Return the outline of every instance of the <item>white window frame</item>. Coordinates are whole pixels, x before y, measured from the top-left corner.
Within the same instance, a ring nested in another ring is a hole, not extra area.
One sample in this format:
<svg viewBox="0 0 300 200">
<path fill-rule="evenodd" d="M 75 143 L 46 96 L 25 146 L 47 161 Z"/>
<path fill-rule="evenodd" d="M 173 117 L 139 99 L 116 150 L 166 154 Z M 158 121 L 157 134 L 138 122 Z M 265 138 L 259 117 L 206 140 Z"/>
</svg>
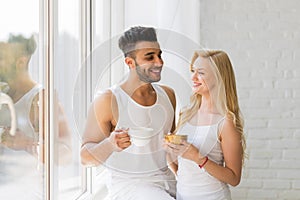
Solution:
<svg viewBox="0 0 300 200">
<path fill-rule="evenodd" d="M 40 36 L 39 40 L 41 41 L 40 56 L 41 66 L 45 66 L 45 74 L 40 76 L 45 78 L 45 98 L 43 114 L 44 114 L 43 120 L 44 124 L 45 138 L 45 180 L 44 184 L 45 200 L 54 200 L 56 196 L 55 191 L 55 175 L 54 171 L 55 167 L 53 162 L 54 158 L 54 137 L 56 120 L 55 113 L 54 95 L 55 91 L 54 84 L 54 39 L 56 28 L 58 12 L 56 8 L 57 4 L 55 0 L 46 0 L 42 1 L 39 1 L 40 5 Z M 90 23 L 89 18 L 90 13 L 88 9 L 90 7 L 89 0 L 81 0 L 81 31 L 80 35 L 81 41 L 81 60 L 84 60 L 87 56 L 90 50 L 89 45 L 90 44 L 89 39 L 90 32 L 88 27 Z M 82 173 L 82 193 L 75 199 L 89 199 L 87 198 L 91 193 L 91 183 L 88 177 L 91 177 L 91 169 L 84 169 Z M 84 100 L 86 106 L 82 106 L 82 112 L 87 114 L 87 105 L 89 95 L 88 94 Z M 82 85 L 84 86 L 86 92 L 89 87 L 88 81 L 86 81 L 87 84 Z M 87 80 L 90 73 L 88 70 L 85 75 Z"/>
</svg>

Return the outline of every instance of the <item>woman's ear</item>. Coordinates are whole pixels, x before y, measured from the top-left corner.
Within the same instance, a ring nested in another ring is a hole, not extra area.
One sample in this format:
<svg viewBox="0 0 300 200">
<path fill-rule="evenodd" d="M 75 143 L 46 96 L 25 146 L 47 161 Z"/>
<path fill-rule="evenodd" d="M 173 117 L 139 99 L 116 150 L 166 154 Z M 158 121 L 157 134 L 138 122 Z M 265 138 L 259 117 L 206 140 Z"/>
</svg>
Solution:
<svg viewBox="0 0 300 200">
<path fill-rule="evenodd" d="M 130 57 L 126 57 L 125 59 L 125 63 L 129 66 L 130 69 L 134 69 L 135 67 L 135 60 L 134 59 Z"/>
</svg>

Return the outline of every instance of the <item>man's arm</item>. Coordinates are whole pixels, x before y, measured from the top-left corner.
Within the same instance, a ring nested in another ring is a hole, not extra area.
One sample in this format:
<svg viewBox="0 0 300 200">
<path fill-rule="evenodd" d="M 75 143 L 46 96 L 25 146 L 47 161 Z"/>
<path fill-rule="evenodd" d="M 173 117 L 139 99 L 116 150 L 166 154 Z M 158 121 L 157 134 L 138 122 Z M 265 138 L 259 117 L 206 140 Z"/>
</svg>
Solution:
<svg viewBox="0 0 300 200">
<path fill-rule="evenodd" d="M 72 161 L 72 153 L 71 130 L 67 118 L 62 105 L 59 101 L 55 92 L 55 99 L 54 103 L 55 116 L 57 128 L 55 132 L 54 139 L 55 143 L 55 151 L 57 151 L 59 156 L 55 157 L 55 163 L 59 165 L 63 165 L 68 164 Z M 40 153 L 39 158 L 43 163 L 45 160 L 44 150 L 45 146 L 44 144 L 45 138 L 44 126 L 43 121 L 45 120 L 40 120 L 40 110 L 44 111 L 44 100 L 45 90 L 43 89 L 35 97 L 32 102 L 31 110 L 30 115 L 31 122 L 36 132 L 40 132 L 38 133 L 43 135 L 39 137 L 39 151 Z"/>
<path fill-rule="evenodd" d="M 176 98 L 174 90 L 169 87 L 165 86 L 160 86 L 164 89 L 168 96 L 172 104 L 174 111 L 174 117 L 172 126 L 171 131 L 171 133 L 172 135 L 176 127 L 175 122 L 176 103 Z M 177 157 L 171 156 L 173 155 L 167 152 L 167 159 L 169 167 L 173 172 L 174 174 L 178 174 L 177 173 L 178 168 Z"/>
<path fill-rule="evenodd" d="M 18 150 L 22 150 L 26 151 L 36 157 L 42 162 L 45 163 L 45 143 L 44 145 L 45 137 L 43 120 L 39 119 L 44 117 L 43 113 L 44 109 L 44 90 L 42 90 L 32 99 L 29 115 L 30 122 L 36 134 L 41 134 L 37 137 L 29 136 L 21 130 L 17 129 L 14 137 L 9 134 L 3 134 L 3 139 L 2 144 L 12 149 Z M 55 148 L 59 153 L 58 160 L 55 160 L 55 163 L 61 164 L 65 164 L 70 163 L 72 158 L 71 145 L 71 134 L 69 126 L 63 109 L 60 103 L 56 99 L 55 104 L 56 115 L 58 130 L 55 134 Z"/>
<path fill-rule="evenodd" d="M 84 132 L 83 137 L 81 152 L 81 160 L 82 164 L 89 166 L 93 166 L 101 164 L 106 161 L 109 156 L 115 151 L 120 151 L 126 148 L 131 145 L 129 136 L 126 130 L 116 130 L 112 132 L 113 126 L 112 122 L 115 120 L 115 112 L 117 106 L 113 95 L 111 91 L 107 90 L 96 98 L 94 102 L 93 102 L 89 111 Z"/>
<path fill-rule="evenodd" d="M 59 153 L 58 159 L 56 162 L 60 165 L 62 165 L 70 163 L 72 160 L 72 147 L 71 140 L 72 142 L 71 135 L 71 130 L 68 123 L 66 115 L 62 106 L 58 101 L 58 132 L 55 136 L 55 140 L 56 148 Z"/>
<path fill-rule="evenodd" d="M 161 85 L 161 86 L 165 91 L 166 92 L 173 107 L 174 111 L 174 115 L 171 131 L 172 134 L 173 132 L 174 131 L 176 127 L 175 123 L 175 119 L 176 105 L 176 98 L 174 90 L 167 86 Z"/>
</svg>

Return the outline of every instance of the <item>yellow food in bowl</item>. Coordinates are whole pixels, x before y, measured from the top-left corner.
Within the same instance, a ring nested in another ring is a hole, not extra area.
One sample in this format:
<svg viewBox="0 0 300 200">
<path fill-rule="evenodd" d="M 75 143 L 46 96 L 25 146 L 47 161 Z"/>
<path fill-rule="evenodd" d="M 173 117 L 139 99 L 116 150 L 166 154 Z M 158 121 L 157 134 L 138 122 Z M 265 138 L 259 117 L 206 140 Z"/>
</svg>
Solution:
<svg viewBox="0 0 300 200">
<path fill-rule="evenodd" d="M 187 135 L 165 135 L 165 140 L 168 142 L 175 144 L 179 144 L 183 141 L 187 141 Z"/>
</svg>

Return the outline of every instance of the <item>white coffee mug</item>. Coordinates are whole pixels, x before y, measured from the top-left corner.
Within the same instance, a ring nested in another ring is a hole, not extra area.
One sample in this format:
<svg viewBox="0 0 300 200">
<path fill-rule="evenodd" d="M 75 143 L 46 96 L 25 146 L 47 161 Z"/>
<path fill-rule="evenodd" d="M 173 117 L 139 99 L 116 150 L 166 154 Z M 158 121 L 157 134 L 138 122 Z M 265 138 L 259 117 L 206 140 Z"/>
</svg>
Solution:
<svg viewBox="0 0 300 200">
<path fill-rule="evenodd" d="M 2 92 L 0 92 L 0 109 L 1 111 L 2 104 L 7 104 L 10 110 L 11 118 L 11 124 L 10 131 L 10 135 L 14 136 L 15 135 L 16 127 L 16 115 L 13 101 L 12 100 L 8 95 Z M 1 140 L 1 136 L 0 138 Z"/>
<path fill-rule="evenodd" d="M 142 127 L 131 127 L 133 128 L 129 128 L 128 133 L 130 135 L 131 141 L 134 145 L 139 146 L 144 146 L 149 143 L 151 139 L 154 135 L 155 134 L 152 128 Z"/>
</svg>

